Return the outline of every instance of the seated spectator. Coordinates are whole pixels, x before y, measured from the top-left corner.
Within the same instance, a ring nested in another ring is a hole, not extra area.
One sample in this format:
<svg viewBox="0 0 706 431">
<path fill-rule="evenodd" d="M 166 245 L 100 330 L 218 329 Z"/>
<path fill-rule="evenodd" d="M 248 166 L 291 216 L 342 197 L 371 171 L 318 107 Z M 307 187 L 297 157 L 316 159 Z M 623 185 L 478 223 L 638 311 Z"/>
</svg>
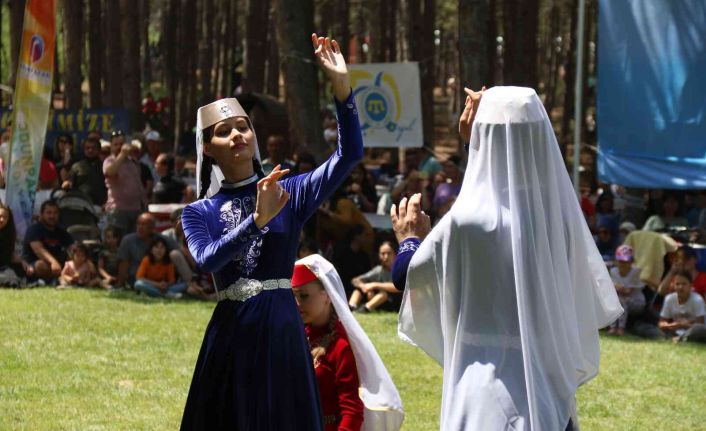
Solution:
<svg viewBox="0 0 706 431">
<path fill-rule="evenodd" d="M 181 216 L 183 211 L 183 207 L 172 212 L 170 217 L 173 227 L 162 232 L 163 236 L 174 241 L 177 245 L 178 249 L 173 251 L 170 255 L 177 262 L 184 260 L 187 269 L 191 271 L 191 275 L 189 278 L 189 273 L 182 270 L 184 273 L 181 277 L 187 284 L 186 294 L 197 299 L 215 299 L 215 291 L 211 274 L 201 270 L 193 258 L 187 244 L 183 228 Z"/>
<path fill-rule="evenodd" d="M 186 283 L 176 283 L 175 266 L 170 262 L 167 244 L 165 239 L 161 237 L 154 237 L 148 252 L 142 259 L 136 274 L 135 289 L 144 293 L 152 297 L 164 297 L 174 299 L 181 298 L 187 287 Z"/>
<path fill-rule="evenodd" d="M 351 282 L 354 290 L 349 299 L 349 308 L 353 311 L 367 313 L 379 308 L 391 311 L 398 311 L 401 303 L 401 293 L 397 290 L 392 282 L 391 273 L 392 266 L 396 257 L 396 249 L 390 241 L 384 241 L 379 248 L 379 256 L 380 264 L 376 266 L 366 273 L 356 277 Z M 364 299 L 366 301 L 361 304 Z"/>
<path fill-rule="evenodd" d="M 118 260 L 119 258 L 118 270 L 117 285 L 122 286 L 126 283 L 131 284 L 135 279 L 136 274 L 144 256 L 150 251 L 150 246 L 155 238 L 165 238 L 155 231 L 155 219 L 150 213 L 143 213 L 137 219 L 136 228 L 136 232 L 125 235 L 122 239 L 118 251 Z M 174 251 L 180 255 L 184 264 L 186 264 L 183 256 L 178 250 L 176 243 L 170 239 L 165 239 L 169 253 Z M 189 275 L 185 280 L 190 280 L 192 275 L 190 270 Z M 170 255 L 171 260 L 174 261 L 173 256 Z"/>
<path fill-rule="evenodd" d="M 459 156 L 452 156 L 442 164 L 445 181 L 439 184 L 435 189 L 433 200 L 433 204 L 437 217 L 441 217 L 448 211 L 458 195 L 461 189 L 462 177 L 461 172 L 459 168 L 460 160 Z"/>
<path fill-rule="evenodd" d="M 660 295 L 665 296 L 670 293 L 674 292 L 673 282 L 674 274 L 680 271 L 686 271 L 691 275 L 692 285 L 695 291 L 702 296 L 706 295 L 706 273 L 699 272 L 696 267 L 698 256 L 693 248 L 687 246 L 683 246 L 676 251 L 669 271 L 662 280 L 657 291 Z"/>
<path fill-rule="evenodd" d="M 362 251 L 368 255 L 367 261 L 368 265 L 371 260 L 374 243 L 374 231 L 365 216 L 351 200 L 346 197 L 344 188 L 340 187 L 330 199 L 321 206 L 317 212 L 317 227 L 318 233 L 317 237 L 321 245 L 325 247 L 327 243 L 335 243 L 344 239 L 353 227 L 360 226 L 363 231 L 360 237 Z"/>
<path fill-rule="evenodd" d="M 347 197 L 363 212 L 375 212 L 377 208 L 377 204 L 378 198 L 374 187 L 363 164 L 359 163 L 352 170 L 346 186 Z"/>
<path fill-rule="evenodd" d="M 56 189 L 59 185 L 59 175 L 55 164 L 50 160 L 47 149 L 45 147 L 40 164 L 40 170 L 38 180 L 38 190 L 51 190 Z"/>
<path fill-rule="evenodd" d="M 663 201 L 660 213 L 650 216 L 641 230 L 654 231 L 659 231 L 667 229 L 680 227 L 687 228 L 689 227 L 689 223 L 687 219 L 681 216 L 679 198 L 673 194 L 666 194 Z"/>
<path fill-rule="evenodd" d="M 304 237 L 301 241 L 298 249 L 297 258 L 300 259 L 315 254 L 319 254 L 319 250 L 316 241 L 312 238 L 308 237 Z"/>
<path fill-rule="evenodd" d="M 16 229 L 11 209 L 0 204 L 0 286 L 15 287 L 19 287 L 22 282 L 21 277 L 33 275 L 33 267 L 15 254 L 16 240 Z"/>
<path fill-rule="evenodd" d="M 606 188 L 598 198 L 596 204 L 596 224 L 598 227 L 602 226 L 610 230 L 612 238 L 616 239 L 616 243 L 619 233 L 619 224 L 620 216 L 614 209 L 614 197 L 609 188 Z"/>
<path fill-rule="evenodd" d="M 155 163 L 155 168 L 159 178 L 154 186 L 152 194 L 152 203 L 160 204 L 169 203 L 180 203 L 185 201 L 186 196 L 186 184 L 182 181 L 174 176 L 174 158 L 166 153 L 162 153 L 157 156 Z"/>
<path fill-rule="evenodd" d="M 703 298 L 698 294 L 692 291 L 692 284 L 691 274 L 683 269 L 674 273 L 674 284 L 675 292 L 669 294 L 665 299 L 660 315 L 659 328 L 669 336 L 672 336 L 674 341 L 683 341 L 706 342 L 706 327 L 704 323 L 705 308 Z"/>
<path fill-rule="evenodd" d="M 66 230 L 59 226 L 59 208 L 55 201 L 45 201 L 41 206 L 39 222 L 29 226 L 25 234 L 22 253 L 23 259 L 33 267 L 34 276 L 44 282 L 51 282 L 60 276 L 64 264 L 66 260 L 68 247 L 73 243 L 73 239 Z"/>
<path fill-rule="evenodd" d="M 297 154 L 296 161 L 293 171 L 290 175 L 297 175 L 309 172 L 315 169 L 317 165 L 314 156 L 307 152 L 301 152 Z"/>
<path fill-rule="evenodd" d="M 360 225 L 356 225 L 348 231 L 346 236 L 342 241 L 338 241 L 333 249 L 331 261 L 337 269 L 340 275 L 346 295 L 349 298 L 353 291 L 351 280 L 355 277 L 369 270 L 370 266 L 369 256 L 364 249 L 364 245 L 367 241 L 364 227 Z"/>
<path fill-rule="evenodd" d="M 69 179 L 72 166 L 76 161 L 76 156 L 74 153 L 74 144 L 73 137 L 67 133 L 63 133 L 57 136 L 54 147 L 54 156 L 52 160 L 55 166 L 59 179 L 60 184 Z"/>
<path fill-rule="evenodd" d="M 69 174 L 69 179 L 62 184 L 62 188 L 66 190 L 74 189 L 83 192 L 86 196 L 90 197 L 94 205 L 102 206 L 107 201 L 107 191 L 105 183 L 105 179 L 102 167 L 103 163 L 99 157 L 100 141 L 95 138 L 87 138 L 83 144 L 84 158 L 72 165 Z"/>
<path fill-rule="evenodd" d="M 89 257 L 89 248 L 84 244 L 78 241 L 72 248 L 72 259 L 65 262 L 63 269 L 59 278 L 59 284 L 58 289 L 62 289 L 71 286 L 94 287 L 100 287 L 109 288 L 109 285 L 103 284 L 98 274 L 95 266 Z"/>
<path fill-rule="evenodd" d="M 280 135 L 273 135 L 268 137 L 266 142 L 266 146 L 268 157 L 262 161 L 262 167 L 263 171 L 267 176 L 277 165 L 281 165 L 281 169 L 293 169 L 295 164 L 293 161 L 286 158 L 287 153 L 286 142 L 284 137 Z"/>
<path fill-rule="evenodd" d="M 394 186 L 391 192 L 391 202 L 400 202 L 403 197 L 408 199 L 413 195 L 418 193 L 422 195 L 422 208 L 426 210 L 432 208 L 431 203 L 430 195 L 427 189 L 426 184 L 427 180 L 425 176 L 418 171 L 411 171 Z"/>
<path fill-rule="evenodd" d="M 611 325 L 608 334 L 623 335 L 628 321 L 628 317 L 640 314 L 644 311 L 646 303 L 643 291 L 644 285 L 640 280 L 640 269 L 633 266 L 633 249 L 628 245 L 621 245 L 617 249 L 615 254 L 616 266 L 610 269 L 610 274 L 618 294 L 619 300 L 624 311 L 622 315 Z"/>
<path fill-rule="evenodd" d="M 596 245 L 605 263 L 606 262 L 610 262 L 614 260 L 614 254 L 617 244 L 616 238 L 613 233 L 609 225 L 601 224 L 599 223 L 597 230 L 597 234 L 595 238 Z"/>
<path fill-rule="evenodd" d="M 112 287 L 117 284 L 119 268 L 118 248 L 122 239 L 122 232 L 117 226 L 109 226 L 104 230 L 103 247 L 99 254 L 98 265 L 98 272 L 101 277 L 103 288 L 107 286 Z"/>
</svg>

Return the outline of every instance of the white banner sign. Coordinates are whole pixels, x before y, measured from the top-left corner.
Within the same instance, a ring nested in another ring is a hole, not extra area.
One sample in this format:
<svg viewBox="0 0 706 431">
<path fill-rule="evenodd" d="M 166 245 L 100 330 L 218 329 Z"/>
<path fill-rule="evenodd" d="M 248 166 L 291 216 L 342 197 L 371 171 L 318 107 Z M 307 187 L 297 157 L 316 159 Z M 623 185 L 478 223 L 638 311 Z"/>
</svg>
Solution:
<svg viewBox="0 0 706 431">
<path fill-rule="evenodd" d="M 419 69 L 417 63 L 387 63 L 355 64 L 349 65 L 351 80 L 359 115 L 365 147 L 422 147 L 423 141 L 421 101 Z"/>
</svg>

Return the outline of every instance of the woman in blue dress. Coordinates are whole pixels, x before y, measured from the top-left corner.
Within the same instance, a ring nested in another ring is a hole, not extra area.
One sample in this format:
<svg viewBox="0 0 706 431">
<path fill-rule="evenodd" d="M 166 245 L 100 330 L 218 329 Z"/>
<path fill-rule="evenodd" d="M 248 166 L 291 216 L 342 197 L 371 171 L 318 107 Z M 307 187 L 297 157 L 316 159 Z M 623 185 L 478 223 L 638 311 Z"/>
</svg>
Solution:
<svg viewBox="0 0 706 431">
<path fill-rule="evenodd" d="M 338 148 L 328 160 L 312 172 L 281 180 L 288 172 L 277 167 L 267 176 L 262 175 L 256 138 L 250 120 L 235 99 L 222 99 L 199 109 L 197 116 L 198 189 L 200 199 L 185 208 L 182 217 L 184 231 L 191 254 L 202 269 L 213 273 L 219 300 L 206 331 L 195 369 L 181 425 L 181 430 L 290 430 L 315 431 L 323 429 L 315 376 L 303 325 L 291 288 L 290 282 L 302 225 L 339 186 L 363 156 L 362 136 L 345 62 L 337 42 L 311 35 L 316 55 L 333 87 L 339 127 Z"/>
</svg>

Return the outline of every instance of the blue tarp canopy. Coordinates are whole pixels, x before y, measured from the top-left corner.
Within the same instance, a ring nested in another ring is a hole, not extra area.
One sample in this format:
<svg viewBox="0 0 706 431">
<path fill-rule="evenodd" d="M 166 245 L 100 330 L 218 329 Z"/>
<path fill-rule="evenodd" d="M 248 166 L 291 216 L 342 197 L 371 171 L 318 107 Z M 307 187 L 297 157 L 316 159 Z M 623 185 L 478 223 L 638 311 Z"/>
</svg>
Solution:
<svg viewBox="0 0 706 431">
<path fill-rule="evenodd" d="M 598 169 L 600 181 L 634 187 L 680 189 L 706 188 L 706 0 L 600 0 L 599 4 L 597 125 L 598 124 Z"/>
</svg>

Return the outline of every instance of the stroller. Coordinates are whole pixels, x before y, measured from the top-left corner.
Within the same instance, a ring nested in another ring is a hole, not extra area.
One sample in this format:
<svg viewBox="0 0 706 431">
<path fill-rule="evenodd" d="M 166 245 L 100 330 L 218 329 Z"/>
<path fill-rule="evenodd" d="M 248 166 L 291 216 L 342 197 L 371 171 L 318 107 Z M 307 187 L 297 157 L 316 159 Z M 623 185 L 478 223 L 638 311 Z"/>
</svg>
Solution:
<svg viewBox="0 0 706 431">
<path fill-rule="evenodd" d="M 58 189 L 51 193 L 51 199 L 55 200 L 60 210 L 59 222 L 69 233 L 76 241 L 81 241 L 89 243 L 94 242 L 99 242 L 101 237 L 100 230 L 98 227 L 99 214 L 95 208 L 89 196 L 82 192 L 77 190 L 66 191 Z"/>
</svg>

